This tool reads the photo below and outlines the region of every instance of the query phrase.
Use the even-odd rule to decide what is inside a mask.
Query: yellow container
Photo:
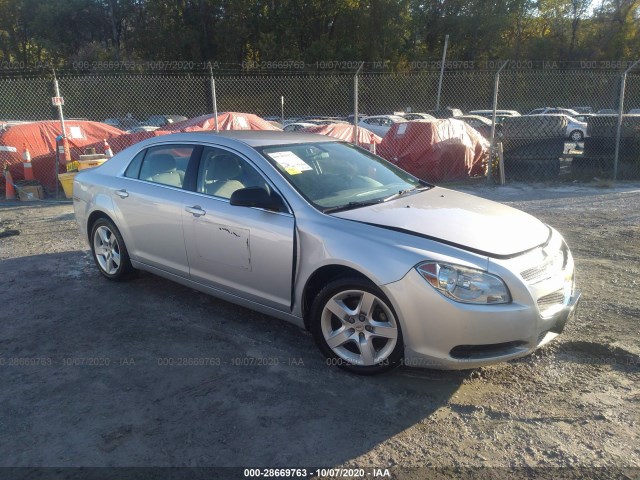
[[[73,196],[73,182],[77,172],[66,173],[58,174],[58,178],[63,187],[64,192],[67,199],[71,199]]]
[[[80,160],[76,163],[78,163],[78,171],[85,170],[83,169],[93,168],[101,165],[109,159],[107,158],[102,158],[104,159],[84,160]]]

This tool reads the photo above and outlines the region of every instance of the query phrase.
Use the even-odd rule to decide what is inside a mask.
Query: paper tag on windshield
[[[398,128],[396,133],[399,135],[400,135],[404,134],[407,128],[407,123],[401,123]]]
[[[312,170],[312,167],[310,166],[299,157],[290,151],[285,151],[281,152],[267,153],[274,160],[290,175],[294,175],[302,173],[303,171]]]

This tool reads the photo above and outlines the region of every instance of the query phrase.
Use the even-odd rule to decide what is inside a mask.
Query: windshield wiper
[[[383,203],[384,199],[379,199],[371,201],[354,202],[350,202],[346,204],[332,207],[328,207],[322,210],[323,213],[330,213],[358,208],[366,206],[374,205],[379,203]]]
[[[398,193],[392,195],[382,200],[386,202],[403,196],[413,192],[422,191],[430,189],[431,188],[426,186],[424,187],[414,187],[410,189],[403,190],[399,190]]]

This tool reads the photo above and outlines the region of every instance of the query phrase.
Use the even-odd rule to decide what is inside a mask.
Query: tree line
[[[538,60],[593,60],[632,59],[640,56],[640,0],[54,0],[0,0],[0,59],[3,65],[14,62],[25,65],[79,61],[171,60],[212,61],[231,64],[280,60],[298,60],[303,62],[360,60],[368,62],[387,61],[392,64],[440,58],[446,34],[450,37],[448,58],[459,60],[521,59]]]

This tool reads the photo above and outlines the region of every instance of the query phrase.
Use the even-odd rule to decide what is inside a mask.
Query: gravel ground
[[[76,228],[70,203],[0,203],[0,386],[0,466],[99,466],[386,467],[400,479],[401,467],[601,467],[628,469],[620,478],[638,478],[640,471],[640,343],[638,338],[640,263],[640,184],[620,184],[613,189],[593,186],[460,188],[465,191],[504,202],[533,214],[562,232],[574,253],[583,300],[578,315],[558,340],[523,359],[467,372],[446,372],[403,368],[375,378],[354,376],[326,366],[310,335],[284,322],[229,304],[144,272],[128,283],[110,283],[99,275]],[[610,471],[587,470],[584,476],[610,477]]]

